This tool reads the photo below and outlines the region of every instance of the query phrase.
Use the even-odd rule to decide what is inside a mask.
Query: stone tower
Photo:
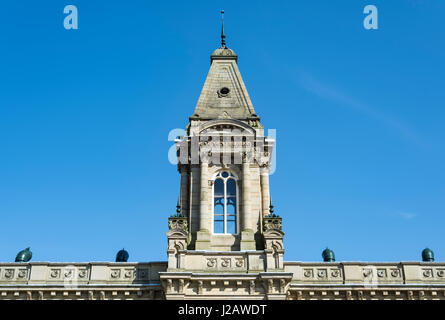
[[[222,46],[211,55],[211,66],[195,110],[187,127],[187,136],[178,141],[179,161],[178,167],[181,177],[180,202],[182,213],[189,218],[189,228],[190,236],[188,248],[199,250],[233,251],[240,250],[254,250],[263,248],[262,229],[262,218],[269,213],[270,198],[269,193],[269,174],[270,158],[273,142],[264,137],[262,125],[254,110],[237,65],[237,55],[230,49]]]
[[[178,169],[181,175],[180,199],[181,213],[188,218],[190,235],[187,245],[188,249],[222,251],[257,250],[264,249],[264,240],[262,234],[263,219],[269,212],[270,201],[269,188],[269,170],[273,141],[264,136],[264,131],[259,118],[256,114],[237,65],[237,55],[224,44],[214,51],[211,57],[211,66],[195,109],[187,127],[187,135],[177,141],[179,161]]]
[[[284,271],[283,262],[283,233],[281,229],[281,218],[270,213],[269,171],[274,140],[264,136],[264,129],[254,109],[238,67],[238,55],[226,46],[223,26],[221,34],[221,46],[213,52],[210,58],[210,68],[193,114],[189,119],[185,136],[176,138],[178,161],[178,170],[181,176],[179,206],[181,211],[176,215],[169,218],[168,247],[168,272],[174,272],[249,272]],[[160,276],[166,279],[167,274]]]

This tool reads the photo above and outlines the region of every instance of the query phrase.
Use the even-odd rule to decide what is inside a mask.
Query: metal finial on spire
[[[177,214],[179,215],[181,212],[180,200],[178,196],[178,199],[176,209]]]
[[[270,214],[273,214],[274,211],[273,207],[274,208],[273,204],[272,203],[272,199],[270,196],[270,203],[269,210]]]
[[[221,39],[221,48],[227,48],[225,40],[224,25],[224,18],[223,20],[224,14],[224,10],[221,10],[222,22]]]

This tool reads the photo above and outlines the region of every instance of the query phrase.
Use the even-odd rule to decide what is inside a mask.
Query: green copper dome
[[[322,253],[323,261],[326,262],[335,262],[335,256],[333,251],[328,248],[326,248]]]
[[[422,252],[422,260],[425,262],[434,262],[434,254],[432,250],[428,248],[425,248]]]
[[[116,262],[127,262],[129,257],[129,253],[124,249],[123,249],[119,251],[118,252],[116,256]]]
[[[15,259],[15,262],[27,262],[31,260],[32,256],[32,252],[31,252],[29,247],[23,250],[18,253]]]

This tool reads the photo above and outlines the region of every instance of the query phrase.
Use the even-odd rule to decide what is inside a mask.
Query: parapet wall
[[[414,284],[429,285],[440,284],[445,285],[445,263],[423,262],[407,262],[393,263],[375,262],[377,263],[363,262],[317,263],[298,262],[284,262],[285,272],[289,272],[293,274],[291,283],[294,285],[319,284],[329,285],[342,284],[350,284],[367,286],[380,285],[393,285]]]
[[[33,262],[29,263],[0,263],[0,299],[18,299],[35,300],[58,299],[98,300],[113,299],[164,299],[164,294],[159,279],[159,273],[167,269],[167,262],[129,263],[95,262],[87,263],[64,263]]]
[[[358,262],[313,262],[284,262],[284,269],[273,271],[263,270],[259,252],[250,252],[226,253],[196,252],[190,256],[190,270],[183,269],[168,271],[166,262],[126,263],[102,262],[80,263],[56,263],[42,262],[20,263],[0,263],[0,299],[24,299],[28,300],[65,299],[94,300],[123,299],[213,299],[217,298],[270,299],[333,299],[342,300],[365,299],[445,299],[445,263],[421,262],[380,263]]]

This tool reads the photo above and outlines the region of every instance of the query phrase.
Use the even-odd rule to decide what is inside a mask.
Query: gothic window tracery
[[[214,186],[213,225],[213,232],[217,234],[237,234],[237,194],[236,177],[231,173],[227,171],[222,171],[215,176]]]

